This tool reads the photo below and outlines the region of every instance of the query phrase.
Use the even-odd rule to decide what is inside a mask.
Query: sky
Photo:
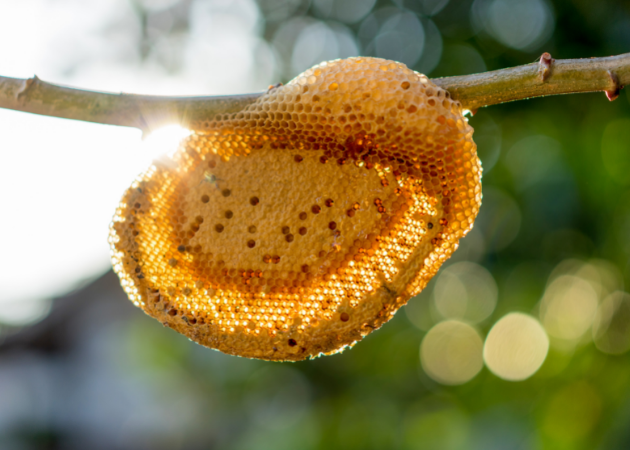
[[[173,147],[181,136],[176,130],[164,131],[143,141],[139,130],[45,117],[0,109],[0,145],[3,161],[0,167],[0,200],[6,215],[0,226],[4,259],[0,258],[0,321],[16,325],[33,322],[46,313],[50,299],[109,269],[108,227],[116,206],[124,191],[160,152]],[[62,0],[53,2],[44,0],[0,0],[0,75],[21,78],[36,76],[48,82],[95,90],[163,95],[206,95],[254,92],[264,89],[273,79],[274,63],[268,47],[259,36],[259,12],[253,1],[245,0],[193,3],[188,33],[160,33],[160,27],[173,27],[172,19],[155,21],[144,28],[127,0]],[[145,7],[156,11],[173,6],[174,0],[144,1]],[[157,60],[170,54],[178,55],[177,70],[169,71],[168,65]],[[142,42],[153,33],[157,35],[148,51],[142,54]]]

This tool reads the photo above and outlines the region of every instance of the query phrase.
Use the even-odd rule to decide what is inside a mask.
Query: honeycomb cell
[[[352,58],[322,63],[283,86],[274,88],[240,112],[192,124],[192,134],[183,140],[169,163],[155,162],[127,190],[112,221],[110,235],[113,265],[129,298],[146,313],[201,344],[238,356],[271,360],[300,360],[341,351],[384,324],[409,298],[422,290],[470,229],[481,204],[481,168],[470,128],[458,103],[428,79],[398,63],[375,58]]]

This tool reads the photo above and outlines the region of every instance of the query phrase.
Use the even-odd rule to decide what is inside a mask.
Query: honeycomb
[[[114,267],[130,300],[152,317],[201,344],[232,355],[269,360],[299,360],[334,353],[352,345],[389,320],[408,299],[420,292],[458,245],[458,240],[471,229],[481,202],[481,167],[472,138],[473,131],[462,114],[461,105],[427,79],[399,63],[375,58],[352,58],[321,63],[300,75],[286,85],[273,88],[242,111],[193,124],[191,134],[182,141],[172,157],[156,161],[127,189],[111,223],[110,242]]]

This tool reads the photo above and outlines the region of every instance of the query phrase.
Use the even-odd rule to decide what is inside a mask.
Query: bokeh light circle
[[[418,14],[425,16],[433,16],[437,14],[444,9],[444,8],[449,2],[449,0],[392,0],[399,8],[412,10]]]
[[[593,326],[593,337],[596,347],[601,351],[608,354],[619,355],[624,353],[630,350],[630,296],[627,292],[617,291],[605,298],[599,308]]]
[[[491,329],[486,339],[483,351],[483,357],[487,367],[498,377],[511,381],[518,381],[526,379],[533,375],[540,367],[545,360],[549,347],[549,339],[545,331],[539,322],[531,316],[521,313],[510,313],[501,318]]]
[[[357,34],[364,47],[364,54],[402,62],[409,67],[414,67],[423,55],[426,38],[424,27],[418,16],[410,11],[402,11],[397,8],[385,7],[370,13],[362,22]],[[432,29],[430,37],[433,45],[439,40],[435,35],[436,30]]]
[[[483,367],[482,355],[483,341],[479,334],[471,325],[455,320],[448,320],[435,325],[426,335],[421,343],[420,356],[423,369],[433,380],[446,385],[457,385],[465,383],[473,378]]]
[[[350,0],[314,0],[313,5],[316,12],[323,18],[337,20],[347,23],[354,23],[360,20],[371,11],[375,3],[375,0],[364,0],[360,1]]]
[[[541,303],[540,314],[541,320],[548,334],[555,338],[566,340],[577,340],[589,329],[593,321],[598,305],[598,299],[597,294],[591,285],[585,280],[576,276],[568,275],[562,275],[552,281],[546,290]]]
[[[353,33],[348,28],[338,23],[327,24],[323,22],[314,22],[303,27],[299,32],[294,42],[291,56],[292,74],[295,75],[322,61],[358,56],[359,52]]]
[[[544,0],[530,0],[526,1],[516,0],[476,0],[472,7],[472,14],[473,26],[478,29],[483,29],[503,45],[520,50],[533,50],[548,40],[553,33],[555,20],[553,12],[549,4]]]
[[[479,265],[471,262],[462,262],[451,265],[439,273],[435,286],[434,297],[436,309],[444,318],[465,320],[470,323],[479,323],[491,315],[496,305],[498,292],[494,278],[486,269]]]

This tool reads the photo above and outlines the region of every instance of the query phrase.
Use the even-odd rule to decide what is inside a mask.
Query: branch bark
[[[434,83],[450,92],[451,96],[460,101],[465,108],[475,110],[481,107],[507,102],[542,96],[601,91],[606,92],[609,99],[614,100],[622,88],[630,83],[630,53],[607,57],[584,59],[553,60],[549,54],[545,52],[538,62],[506,69],[470,75],[432,79]]]
[[[195,97],[171,97],[108,93],[74,89],[45,82],[36,77],[28,79],[19,79],[0,76],[0,107],[30,113],[106,124],[135,127],[146,132],[164,125],[176,123],[185,126],[221,114],[238,112],[264,93],[227,96]],[[599,91],[604,91],[610,100],[614,100],[623,86],[630,84],[630,53],[608,57],[584,59],[554,60],[545,52],[538,62],[512,68],[470,75],[432,79],[434,83],[450,92],[452,98],[460,101],[464,108],[474,111],[481,107],[540,96]]]

